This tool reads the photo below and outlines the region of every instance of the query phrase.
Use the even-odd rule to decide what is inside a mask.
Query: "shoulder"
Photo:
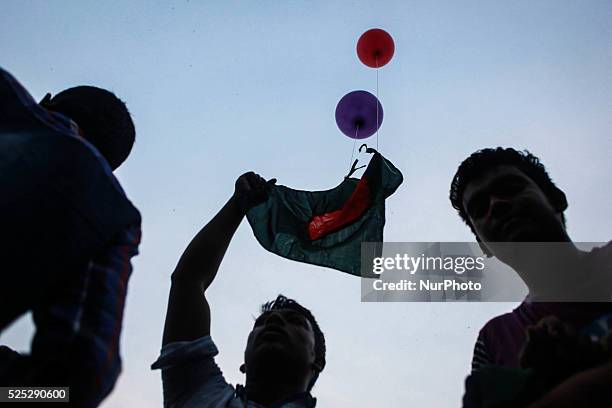
[[[480,369],[484,366],[495,363],[496,339],[498,335],[500,327],[504,327],[506,322],[510,320],[512,313],[510,312],[494,317],[487,322],[480,330],[473,349],[472,368],[472,372]]]
[[[194,407],[221,406],[234,397],[235,390],[225,379],[214,358],[219,352],[209,334],[193,341],[172,342],[163,346],[159,357],[150,368],[162,370],[162,377],[164,400],[164,407]]]
[[[510,312],[499,315],[489,320],[480,331],[475,347],[474,354],[475,361],[478,353],[482,356],[486,354],[487,363],[508,366],[516,366],[519,360],[519,356],[524,344],[526,336],[525,327],[525,303],[523,303]]]
[[[218,350],[210,335],[207,335],[192,341],[181,341],[168,343],[162,347],[160,355],[156,361],[151,367],[153,369],[164,369],[179,366],[196,360],[207,359],[212,359],[218,354]]]
[[[521,327],[521,315],[525,306],[523,303],[511,311],[491,318],[483,327],[480,331],[479,337],[488,338],[503,331],[515,330]]]
[[[517,326],[516,310],[496,316],[492,318],[483,326],[479,332],[476,346],[480,345],[488,350],[493,350],[500,337],[503,338],[508,331]]]

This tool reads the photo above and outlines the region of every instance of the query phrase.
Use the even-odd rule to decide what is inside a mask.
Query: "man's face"
[[[254,326],[249,336],[245,353],[245,363],[247,375],[252,377],[261,374],[267,370],[279,370],[290,376],[296,374],[302,375],[311,372],[315,359],[315,339],[313,327],[310,322],[302,313],[289,309],[280,309],[265,312],[256,319]]]
[[[555,209],[539,186],[529,177],[517,168],[512,166],[502,165],[492,169],[480,178],[474,180],[467,185],[463,197],[463,206],[474,229],[479,239],[484,242],[552,242],[561,240],[565,233],[560,212]]]

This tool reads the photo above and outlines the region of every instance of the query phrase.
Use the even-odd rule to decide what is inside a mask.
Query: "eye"
[[[479,196],[474,198],[469,204],[467,208],[468,215],[474,219],[481,218],[486,213],[487,209],[487,202],[483,196]]]

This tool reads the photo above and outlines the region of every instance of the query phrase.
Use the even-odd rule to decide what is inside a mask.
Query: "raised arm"
[[[250,172],[240,176],[236,182],[234,194],[212,220],[197,233],[183,253],[173,273],[162,343],[164,345],[177,341],[189,341],[197,339],[210,333],[210,309],[204,293],[215,278],[220,264],[234,234],[248,210],[266,199],[269,189],[277,180],[273,179],[267,182],[257,174]]]

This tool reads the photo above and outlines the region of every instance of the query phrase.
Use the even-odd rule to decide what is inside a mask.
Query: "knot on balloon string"
[[[358,151],[361,153],[363,148],[365,147],[366,149],[366,153],[370,153],[370,154],[374,153],[378,153],[376,149],[372,148],[370,148],[364,143],[359,147]]]

